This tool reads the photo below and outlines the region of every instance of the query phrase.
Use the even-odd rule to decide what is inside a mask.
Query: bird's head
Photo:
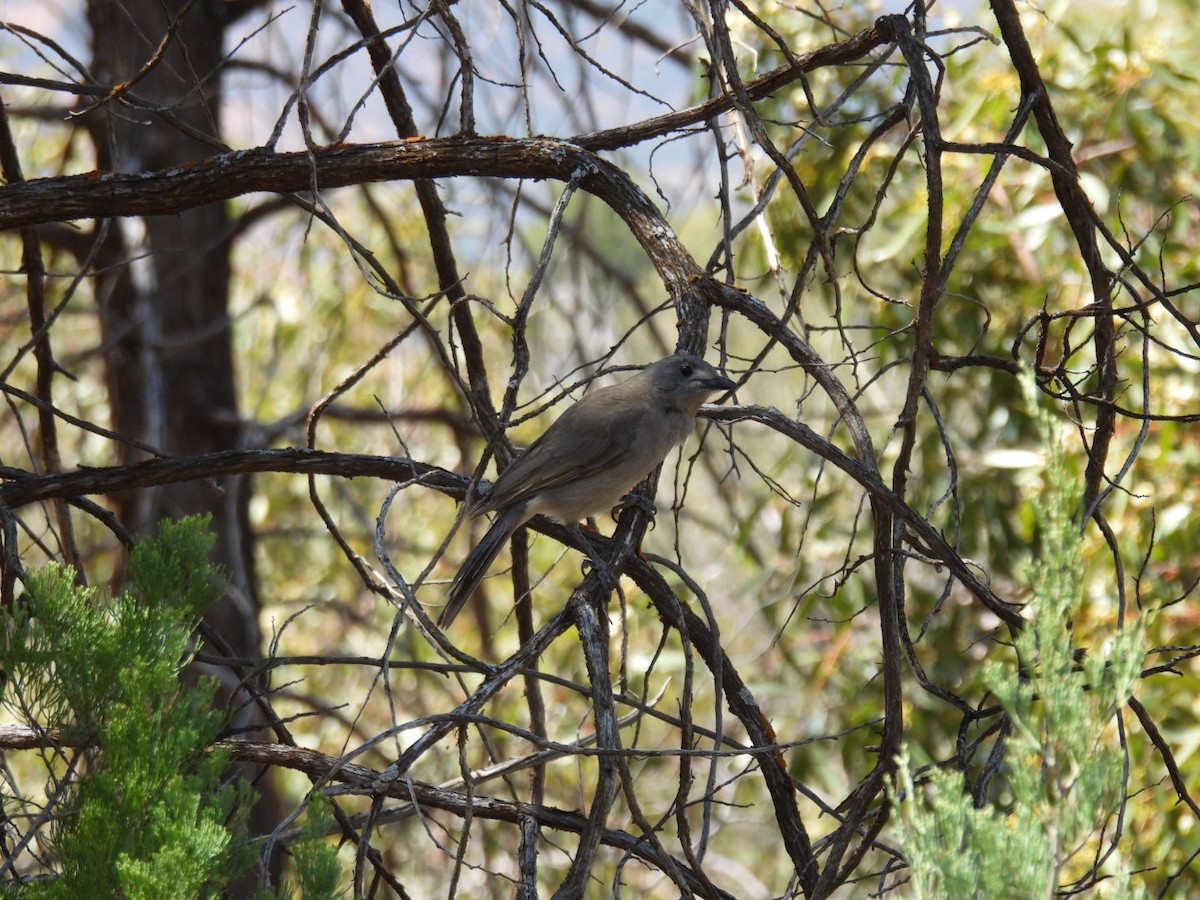
[[[650,388],[667,409],[680,409],[693,415],[706,400],[716,392],[732,390],[736,386],[734,382],[718,373],[713,367],[698,357],[686,354],[677,354],[665,358],[647,367],[636,377],[648,383]]]

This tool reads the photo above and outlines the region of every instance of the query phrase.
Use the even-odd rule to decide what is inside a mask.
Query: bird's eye
[[[688,363],[683,363],[680,367],[680,372],[685,378],[689,377],[693,374],[694,368],[692,364]]]

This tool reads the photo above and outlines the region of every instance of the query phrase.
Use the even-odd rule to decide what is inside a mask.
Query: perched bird
[[[502,474],[471,510],[473,518],[493,510],[499,513],[479,544],[472,550],[451,584],[448,601],[437,623],[446,628],[460,612],[511,534],[538,513],[568,525],[617,506],[622,497],[661,463],[674,446],[683,442],[691,431],[698,408],[714,393],[733,389],[735,384],[697,356],[678,354],[659,360],[622,383],[593,391],[569,408],[522,454]]]

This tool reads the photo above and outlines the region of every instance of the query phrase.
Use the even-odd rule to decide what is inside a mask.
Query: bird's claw
[[[626,495],[622,500],[621,507],[633,507],[641,510],[653,519],[656,512],[656,508],[653,500],[644,493],[633,491]]]

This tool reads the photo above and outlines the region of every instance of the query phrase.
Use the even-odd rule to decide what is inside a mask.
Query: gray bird
[[[673,447],[683,442],[692,430],[698,408],[714,393],[733,389],[735,384],[697,356],[678,354],[659,360],[622,383],[593,391],[571,406],[521,455],[502,473],[493,486],[472,508],[472,518],[494,510],[499,513],[479,544],[471,551],[450,586],[449,599],[438,620],[440,628],[449,626],[485,575],[503,545],[520,526],[539,513],[567,525],[614,508],[627,493],[661,463]]]

